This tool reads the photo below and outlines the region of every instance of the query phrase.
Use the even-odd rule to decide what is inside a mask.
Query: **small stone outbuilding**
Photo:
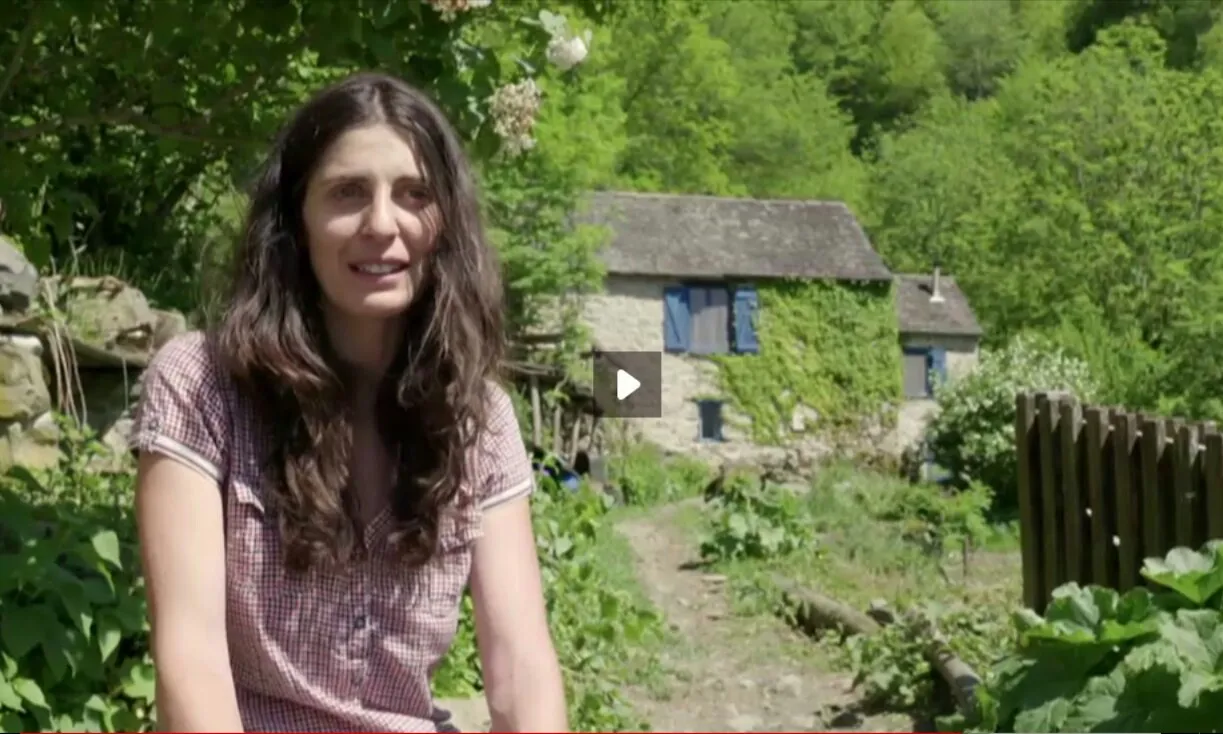
[[[936,407],[933,397],[933,389],[940,380],[954,379],[971,371],[977,364],[982,330],[965,295],[953,279],[942,274],[935,268],[932,274],[897,274],[896,279],[896,305],[904,368],[904,401],[898,417],[896,438],[901,450],[918,442]]]

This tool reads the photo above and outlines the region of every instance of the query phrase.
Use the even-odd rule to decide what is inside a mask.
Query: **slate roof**
[[[939,281],[939,289],[945,300],[941,303],[932,303],[930,299],[933,278],[931,274],[896,274],[896,298],[898,322],[901,333],[942,334],[980,337],[983,332],[964,294],[952,277],[941,275]]]
[[[609,274],[690,277],[791,277],[867,281],[890,280],[893,276],[871,244],[851,211],[841,201],[758,200],[690,195],[596,192],[590,196],[588,209],[578,216],[580,221],[607,226],[615,233],[601,254]]]

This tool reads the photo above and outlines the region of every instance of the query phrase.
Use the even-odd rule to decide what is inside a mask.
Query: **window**
[[[699,439],[703,441],[723,441],[723,418],[722,413],[723,401],[707,399],[697,401],[699,420]]]
[[[757,293],[754,288],[747,286],[732,287],[714,283],[700,283],[666,288],[664,292],[664,345],[667,352],[697,354],[756,353],[758,349],[756,330]]]
[[[932,397],[935,385],[946,378],[945,350],[938,347],[905,347],[903,351],[903,376],[904,396],[909,399],[920,399]]]
[[[730,295],[727,287],[713,286],[689,287],[689,300],[691,315],[691,335],[690,352],[696,354],[724,354],[730,352],[730,329],[731,323],[729,301]]]

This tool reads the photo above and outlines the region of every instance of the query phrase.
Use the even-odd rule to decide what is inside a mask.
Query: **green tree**
[[[1164,65],[1165,45],[1156,31],[1130,23],[1102,31],[1096,44],[1080,55],[1026,62],[1002,83],[994,99],[976,104],[941,103],[909,132],[889,137],[882,146],[873,190],[876,240],[892,262],[918,265],[937,252],[958,276],[995,342],[1032,328],[1059,334],[1109,374],[1110,399],[1150,408],[1204,411],[1215,371],[1193,372],[1206,365],[1194,353],[1216,354],[1199,336],[1212,333],[1220,295],[1219,205],[1221,193],[1219,115],[1223,76],[1170,69]]]
[[[876,134],[896,128],[946,86],[943,71],[946,59],[946,48],[932,20],[914,0],[896,0],[885,3],[857,3],[834,0],[816,0],[791,4],[798,28],[793,53],[798,70],[813,72],[826,81],[831,92],[852,115],[857,128],[854,151],[870,149]]]
[[[494,178],[502,141],[489,100],[496,90],[534,70],[556,97],[577,73],[559,74],[543,60],[554,28],[541,27],[544,5],[567,12],[579,24],[596,22],[607,8],[604,0],[580,0],[569,3],[463,3],[446,0],[263,3],[250,0],[228,0],[210,5],[183,0],[77,2],[73,0],[23,0],[0,7],[0,55],[0,169],[0,196],[6,212],[5,227],[38,266],[121,269],[161,303],[189,309],[201,300],[196,273],[202,264],[226,259],[233,216],[242,203],[233,185],[244,180],[283,116],[316,86],[360,68],[380,68],[403,76],[432,93],[464,134],[481,169]],[[579,180],[555,175],[531,178],[536,191],[550,187],[546,206],[572,208]],[[509,185],[492,185],[504,201],[491,204],[495,226],[506,230],[520,213]],[[515,247],[538,247],[539,232],[502,239],[507,261],[516,262]],[[573,263],[574,250],[557,247],[566,263]],[[560,167],[536,159],[532,164],[555,173]],[[562,288],[556,279],[535,282]]]
[[[743,187],[728,176],[726,169],[735,130],[729,114],[743,87],[730,61],[730,49],[726,41],[713,37],[700,15],[701,7],[682,3],[657,6],[636,5],[612,26],[613,39],[606,68],[626,80],[621,103],[626,114],[626,146],[617,163],[618,181],[635,190],[719,194],[745,194]]]
[[[818,75],[797,69],[791,52],[799,30],[789,4],[720,2],[704,4],[675,3],[659,6],[634,5],[610,26],[613,49],[600,69],[624,79],[623,103],[627,144],[617,162],[617,184],[636,190],[765,197],[840,198],[857,202],[864,198],[864,167],[847,148],[854,130]]]

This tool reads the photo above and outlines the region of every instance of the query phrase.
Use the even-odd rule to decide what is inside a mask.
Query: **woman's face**
[[[366,319],[389,319],[403,314],[422,289],[426,263],[437,242],[441,227],[441,214],[412,146],[390,126],[379,124],[347,130],[325,152],[308,183],[302,211],[312,268],[329,305],[338,315]]]

